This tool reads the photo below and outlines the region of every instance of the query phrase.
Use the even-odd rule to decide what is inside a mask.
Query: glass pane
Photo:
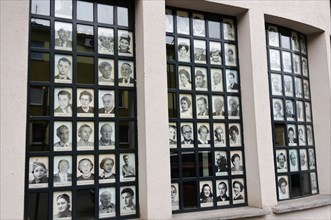
[[[29,110],[30,116],[49,116],[50,107],[49,104],[49,95],[50,97],[49,91],[49,87],[39,86],[34,86],[30,88],[30,94],[29,92],[30,98],[30,103]]]
[[[168,93],[168,112],[169,118],[175,118],[177,117],[176,100],[176,94],[174,93]]]
[[[135,99],[133,91],[120,91],[119,101],[118,105],[119,109],[119,116],[122,117],[134,117],[135,102]]]
[[[128,26],[128,8],[120,7],[119,7],[117,9],[117,21],[118,25],[124,26]]]
[[[183,152],[182,157],[182,166],[183,177],[195,177],[196,175],[196,168],[195,153],[187,152]]]
[[[291,33],[287,28],[286,30],[282,30],[280,31],[281,37],[281,44],[283,45],[280,45],[284,48],[290,49],[290,41]]]
[[[310,177],[309,173],[303,173],[301,177],[302,189],[303,190],[302,193],[303,195],[307,195],[311,194],[310,187]]]
[[[184,182],[183,185],[183,204],[184,208],[196,208],[197,206],[197,197],[198,197],[197,193],[196,182]]]
[[[113,6],[101,4],[98,4],[97,9],[98,7],[98,22],[106,23],[109,24],[113,24]]]
[[[47,219],[48,219],[48,193],[30,193],[28,196],[28,206],[26,219],[42,220]]]
[[[83,202],[77,202],[76,210],[77,212],[77,219],[85,220],[94,219],[95,197],[95,190],[93,189],[87,189],[83,190],[78,190],[77,192],[77,196],[76,201],[85,201]]]
[[[174,44],[174,37],[166,36],[166,47],[167,57],[167,61],[173,61],[175,58],[174,49],[175,51]]]
[[[220,22],[210,21],[208,21],[208,27],[209,33],[209,37],[214,38],[219,38],[221,37],[220,32],[221,34],[220,29]]]
[[[79,83],[94,84],[94,61],[93,57],[91,57],[77,56],[77,82]]]
[[[292,174],[291,177],[291,198],[300,196],[300,174]]]
[[[49,151],[49,122],[47,121],[32,121],[34,122],[30,122],[29,127],[29,151]]]
[[[94,36],[93,27],[91,26],[81,25],[77,25],[77,49],[78,51],[87,52],[93,52],[94,50],[94,39],[93,41]]]
[[[50,22],[49,20],[37,19],[33,19],[35,18],[31,19],[31,47],[44,48],[50,48]]]
[[[35,52],[31,52],[31,61],[30,80],[33,81],[44,81],[49,82],[50,78],[50,57],[48,53]]]
[[[50,13],[50,1],[48,0],[32,0],[31,7],[31,13],[34,14],[45,15],[49,15]]]
[[[283,125],[275,125],[274,130],[274,134],[275,146],[284,146],[285,144],[285,129]]]
[[[201,177],[206,176],[212,176],[212,156],[211,152],[199,152],[199,172]]]
[[[55,3],[55,16],[58,17],[66,18],[71,19],[72,17],[72,0],[56,0]]]
[[[175,66],[173,65],[168,64],[167,66],[168,80],[168,88],[176,88],[176,79]]]
[[[170,160],[171,158],[171,178],[179,178],[179,167],[178,154],[176,153],[171,153]]]
[[[93,21],[93,3],[86,2],[82,1],[78,1],[77,4],[77,19],[81,20],[92,21]]]
[[[119,134],[120,148],[133,149],[135,148],[135,129],[134,122],[120,122],[119,125]]]

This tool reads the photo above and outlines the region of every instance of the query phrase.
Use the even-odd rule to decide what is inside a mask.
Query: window
[[[316,165],[311,107],[308,65],[308,53],[306,43],[306,37],[302,34],[286,28],[270,24],[266,25],[267,43],[267,48],[269,60],[270,103],[272,111],[272,119],[276,180],[278,200],[284,200],[318,193]]]

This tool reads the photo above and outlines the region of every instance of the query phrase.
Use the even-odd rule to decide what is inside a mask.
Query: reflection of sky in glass
[[[124,26],[128,26],[128,9],[123,7],[118,7],[117,10],[118,25]]]
[[[98,4],[98,22],[106,23],[109,24],[113,24],[113,6],[106,5],[100,4]]]
[[[72,0],[56,0],[55,3],[55,16],[58,17],[68,18],[71,19],[72,17]]]
[[[208,24],[209,33],[209,37],[218,38],[220,38],[220,24],[219,22],[209,21]]]
[[[31,13],[36,14],[45,15],[49,15],[50,13],[50,2],[47,0],[32,0],[31,9]]]
[[[77,33],[82,34],[94,35],[93,34],[93,28],[92,26],[82,25],[77,25]]]
[[[37,19],[33,19],[35,18],[31,19],[31,22],[36,24],[46,26],[50,26],[50,21],[49,20]]]
[[[77,4],[77,19],[81,20],[92,21],[93,21],[93,3],[85,2],[81,1],[78,1]]]

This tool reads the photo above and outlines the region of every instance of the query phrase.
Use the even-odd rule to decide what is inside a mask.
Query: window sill
[[[331,204],[331,197],[330,193],[325,195],[317,195],[296,199],[279,202],[277,206],[273,207],[272,210],[275,214],[279,214],[297,211],[305,210],[319,207],[326,206]]]
[[[196,219],[203,220],[212,220],[233,219],[240,219],[244,218],[253,217],[264,216],[270,214],[270,211],[269,211],[262,209],[250,207],[241,207],[239,208],[220,209],[216,210],[209,211],[193,212],[187,213],[173,214],[173,219],[175,220],[184,219],[188,219],[192,220]]]

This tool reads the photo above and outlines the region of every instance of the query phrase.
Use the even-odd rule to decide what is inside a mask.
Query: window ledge
[[[289,212],[298,211],[315,208],[330,205],[331,203],[331,194],[326,194],[328,195],[318,195],[306,197],[303,198],[290,200],[279,202],[278,205],[272,208],[272,211],[276,214],[288,213]]]
[[[253,217],[264,216],[270,214],[270,211],[258,208],[248,207],[242,207],[238,208],[221,209],[209,211],[193,212],[187,213],[173,214],[173,219],[175,220],[184,219],[188,219],[192,220],[196,219],[203,220],[213,220],[234,219],[240,219],[244,218]]]

